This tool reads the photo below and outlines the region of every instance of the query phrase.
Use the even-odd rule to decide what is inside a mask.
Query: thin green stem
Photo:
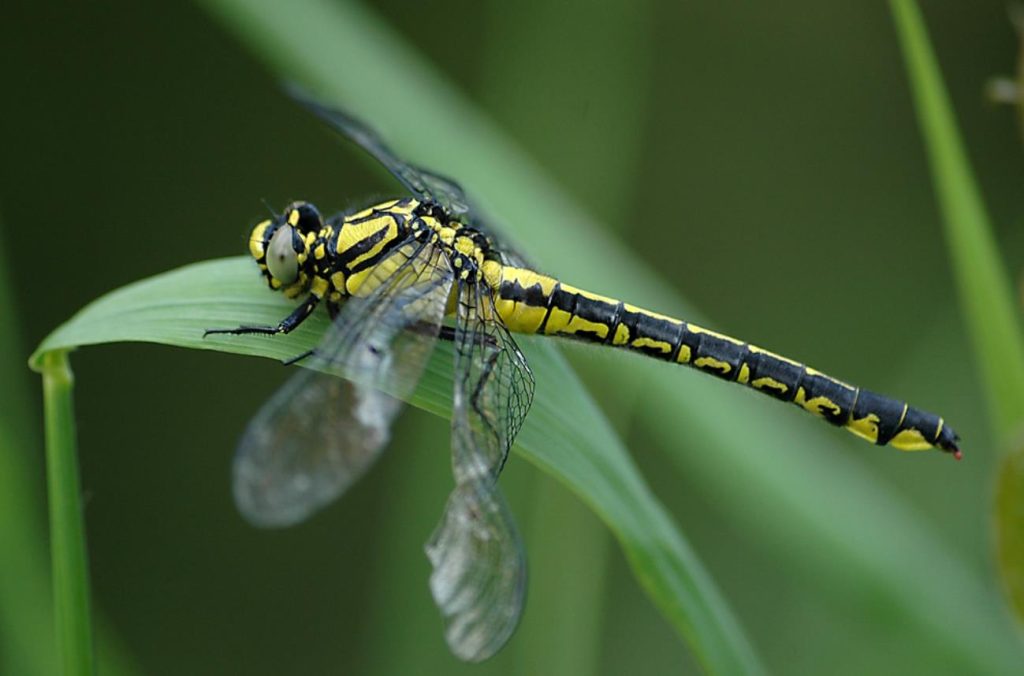
[[[1024,343],[1011,285],[959,132],[950,100],[918,6],[911,0],[891,0],[890,4],[903,51],[920,127],[928,154],[933,182],[944,221],[947,245],[952,261],[962,307],[974,347],[975,358],[980,365],[992,423],[998,440],[1005,442],[1024,420]]]
[[[41,372],[43,378],[46,448],[51,540],[51,549],[58,658],[65,676],[90,675],[96,673],[89,600],[88,573],[80,493],[72,394],[73,378],[65,351],[52,351],[43,355]]]

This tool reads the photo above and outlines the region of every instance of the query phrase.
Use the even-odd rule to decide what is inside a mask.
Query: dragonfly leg
[[[229,329],[206,329],[203,334],[204,338],[210,335],[220,334],[241,335],[255,334],[268,335],[287,334],[296,328],[312,313],[320,299],[316,296],[311,294],[302,304],[275,326],[244,325]]]
[[[288,366],[293,365],[317,353],[316,349],[310,349],[296,356],[283,361],[282,362],[283,365]]]

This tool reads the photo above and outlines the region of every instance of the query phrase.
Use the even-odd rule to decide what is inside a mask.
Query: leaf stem
[[[81,503],[72,394],[73,378],[65,351],[51,351],[43,355],[41,372],[43,380],[47,469],[51,539],[51,550],[58,657],[65,675],[90,675],[95,673],[95,662],[91,623],[87,561]]]

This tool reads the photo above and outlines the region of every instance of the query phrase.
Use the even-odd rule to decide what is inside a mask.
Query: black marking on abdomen
[[[664,361],[673,361],[678,351],[683,330],[683,323],[662,318],[643,311],[631,311],[624,308],[620,315],[619,322],[629,333],[629,341],[621,346]],[[664,344],[668,349],[663,349],[657,346]]]
[[[878,419],[873,421],[878,428],[877,445],[885,445],[899,432],[904,421],[904,411],[910,412],[904,403],[888,397],[866,390],[861,389],[859,393],[853,412],[853,420],[860,420],[872,415]],[[932,425],[933,435],[936,427]]]
[[[578,294],[571,294],[574,298],[571,314],[591,322],[599,323],[610,328],[616,322],[617,312],[617,305]],[[564,293],[559,287],[559,292]],[[611,334],[611,328],[608,333]]]
[[[776,355],[748,347],[746,362],[748,373],[745,384],[753,388],[766,393],[782,401],[791,402],[796,398],[798,390],[806,376],[806,369],[804,365],[777,357]],[[768,378],[785,386],[785,390],[773,387],[757,388],[753,383],[759,383]]]
[[[729,340],[719,336],[701,331],[693,331],[687,324],[682,341],[691,347],[691,355],[690,364],[698,369],[727,381],[736,381],[739,376],[741,365],[748,352],[748,347],[745,343]]]
[[[844,426],[851,418],[851,414],[858,397],[859,389],[823,375],[805,373],[798,386],[803,389],[805,402],[823,401],[817,407],[817,413],[830,423],[837,426]]]
[[[498,296],[503,299],[525,304],[531,307],[548,307],[553,297],[545,294],[540,283],[533,284],[528,287],[523,287],[517,278],[510,281],[502,281]]]

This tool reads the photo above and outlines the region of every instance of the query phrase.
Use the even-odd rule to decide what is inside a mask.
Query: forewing
[[[345,112],[316,101],[295,85],[286,85],[286,92],[297,102],[313,113],[335,130],[358,145],[380,163],[408,189],[422,199],[435,202],[446,208],[454,216],[467,213],[470,207],[461,187],[451,179],[415,166],[399,158],[375,132],[362,122]]]
[[[452,652],[462,660],[477,662],[491,657],[505,644],[517,626],[525,601],[526,569],[522,544],[507,506],[495,484],[485,479],[467,481],[456,486],[449,498],[441,522],[425,548],[433,569],[430,579],[431,592],[445,620],[445,638]]]
[[[421,376],[439,332],[451,286],[452,273],[446,257],[434,245],[406,241],[376,267],[361,287],[362,294],[349,299],[315,352],[303,363],[311,368],[298,372],[264,405],[249,424],[236,451],[233,472],[234,495],[239,510],[253,524],[270,528],[298,523],[345,491],[374,461],[389,439],[391,422]]]

